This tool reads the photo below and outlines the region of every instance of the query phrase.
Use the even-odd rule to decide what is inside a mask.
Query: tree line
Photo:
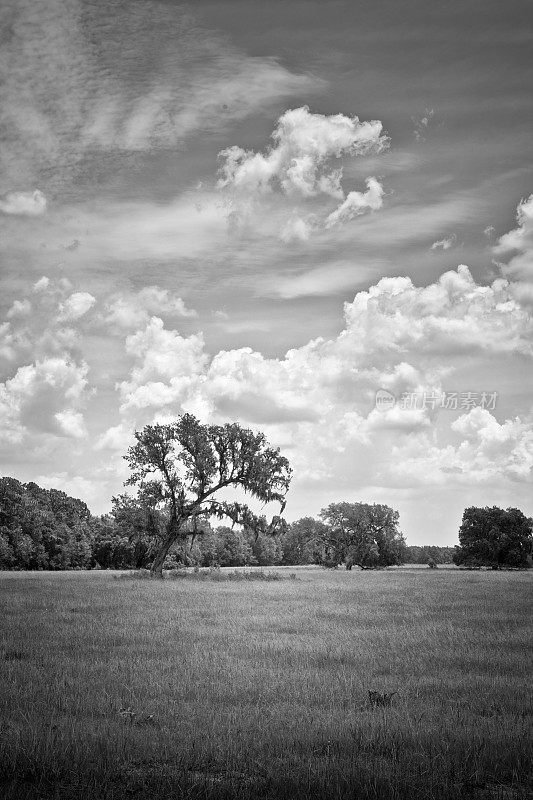
[[[405,563],[427,563],[431,566],[452,561],[465,567],[526,567],[531,565],[533,522],[517,509],[466,508],[459,534],[460,545],[454,548],[408,547],[399,527],[399,513],[385,504],[336,502],[323,509],[317,519],[307,516],[289,525],[282,517],[292,474],[287,459],[263,437],[235,423],[205,425],[187,413],[168,425],[150,425],[135,433],[136,442],[125,455],[131,473],[126,485],[134,488],[135,494],[122,494],[112,500],[112,512],[99,517],[91,514],[85,503],[55,489],[46,490],[31,482],[25,484],[8,477],[0,479],[0,569],[26,569],[149,568],[154,575],[162,575],[163,570],[183,565],[218,566],[318,564],[327,567],[374,569]],[[279,504],[279,513],[268,520],[265,515],[253,512],[248,504],[227,496],[232,488],[262,504]]]
[[[56,489],[45,489],[32,482],[23,483],[9,476],[0,479],[0,570],[136,569],[150,567],[157,553],[165,524],[165,515],[148,507],[142,507],[126,494],[113,499],[111,513],[99,516],[92,515],[84,502]],[[191,525],[187,536],[182,538],[165,558],[164,569],[171,569],[180,566],[261,566],[318,564],[330,567],[344,562],[350,545],[347,531],[336,531],[322,520],[306,517],[271,533],[244,526],[212,525],[206,520],[194,531]],[[376,560],[371,547],[365,546],[370,553],[370,562],[359,544],[359,560],[354,552],[352,559],[374,566],[411,560],[411,548],[404,546],[403,539],[397,538],[399,547],[396,551],[380,549]],[[335,504],[326,511],[330,517],[335,506],[346,508],[350,504]],[[418,559],[420,548],[413,548],[413,560]],[[354,503],[360,513],[364,506]]]

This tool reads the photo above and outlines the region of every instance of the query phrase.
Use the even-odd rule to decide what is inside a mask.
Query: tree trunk
[[[167,528],[167,534],[155,556],[150,569],[152,577],[163,578],[163,565],[169,551],[173,544],[178,540],[180,533],[180,521],[177,519],[171,519]]]
[[[152,577],[163,578],[163,565],[167,555],[169,548],[162,546],[156,555],[151,565],[150,570]]]

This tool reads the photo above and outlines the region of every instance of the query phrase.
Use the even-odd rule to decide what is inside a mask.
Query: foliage
[[[449,547],[432,545],[418,546],[406,546],[404,559],[405,563],[418,564],[429,564],[430,560],[437,564],[452,564],[455,551],[455,547]]]
[[[12,478],[1,478],[0,483],[0,570],[62,570],[88,568],[115,569],[144,569],[149,567],[166,522],[164,514],[156,509],[143,506],[127,495],[113,498],[112,513],[98,517],[91,515],[84,503],[61,492],[43,489],[34,484],[24,484]],[[182,537],[168,554],[164,563],[165,570],[184,566],[267,566],[281,563],[285,559],[281,534],[270,533],[268,523],[263,519],[255,530],[241,526],[212,528],[206,521],[195,531],[190,520]]]
[[[532,561],[532,522],[517,509],[471,508],[465,510],[460,533],[460,547],[406,546],[398,527],[398,514],[387,506],[358,503],[333,503],[321,512],[321,520],[306,516],[289,525],[277,517],[272,524],[264,517],[247,513],[245,505],[238,505],[236,516],[246,523],[212,527],[205,515],[198,514],[181,522],[180,535],[169,548],[162,565],[166,571],[183,567],[227,567],[318,564],[335,567],[343,562],[349,570],[354,563],[365,569],[400,563],[436,565],[452,562],[466,567],[527,567]],[[125,494],[113,498],[112,513],[99,517],[91,515],[85,503],[54,489],[46,490],[31,482],[25,484],[13,478],[0,478],[0,570],[60,570],[93,568],[110,569],[149,569],[167,533],[170,515],[164,503],[145,502]]]
[[[302,565],[323,562],[323,544],[327,528],[323,522],[308,516],[302,518],[287,526],[286,530],[280,535],[283,554],[282,563],[288,565]]]
[[[0,478],[0,569],[32,569],[37,570],[78,569],[91,567],[93,544],[93,532],[90,513],[85,503],[80,500],[69,497],[65,493],[54,489],[46,490],[31,482],[24,484],[13,478]]]
[[[531,556],[533,548],[533,520],[527,517],[519,510],[515,508],[502,509],[495,506],[482,508],[472,507],[465,509],[459,533],[460,545],[456,547],[454,558],[455,564],[471,567],[489,566],[494,569],[505,567],[525,568],[531,565]]]
[[[364,569],[382,567],[403,563],[405,550],[405,541],[399,529],[399,513],[386,505],[342,502],[330,504],[327,508],[322,510],[320,515],[327,527],[324,536],[324,564],[332,566],[345,563],[347,569],[351,569],[354,564]]]
[[[223,490],[233,487],[265,504],[273,501],[279,503],[283,512],[291,477],[288,461],[280,454],[279,449],[270,447],[261,433],[255,433],[235,423],[221,425],[205,425],[189,414],[184,414],[173,423],[164,425],[149,425],[135,433],[136,443],[125,456],[131,471],[127,484],[137,487],[137,503],[142,507],[157,512],[166,523],[157,537],[156,549],[151,568],[155,574],[161,574],[165,559],[173,546],[180,542],[184,543],[191,535],[201,533],[203,525],[212,517],[227,518],[250,529],[263,528],[263,518],[256,516],[247,505],[223,499]],[[265,529],[266,533],[276,533],[280,528],[280,517],[275,517]]]

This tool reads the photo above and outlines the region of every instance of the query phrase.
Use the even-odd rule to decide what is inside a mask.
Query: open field
[[[119,579],[108,573],[0,573],[0,794],[7,798],[254,798],[441,798],[530,798],[533,702],[530,687],[532,574],[524,573],[465,572],[457,570],[402,569],[380,572],[299,570],[296,578],[270,582],[177,580],[161,582]],[[389,707],[369,706],[367,691],[396,692]]]

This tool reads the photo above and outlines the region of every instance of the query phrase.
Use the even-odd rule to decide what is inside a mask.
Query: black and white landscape
[[[269,0],[2,0],[0,14],[0,788],[7,798],[237,798],[514,799],[531,797],[531,698],[528,690],[533,549],[533,278],[532,15],[528,0]]]

